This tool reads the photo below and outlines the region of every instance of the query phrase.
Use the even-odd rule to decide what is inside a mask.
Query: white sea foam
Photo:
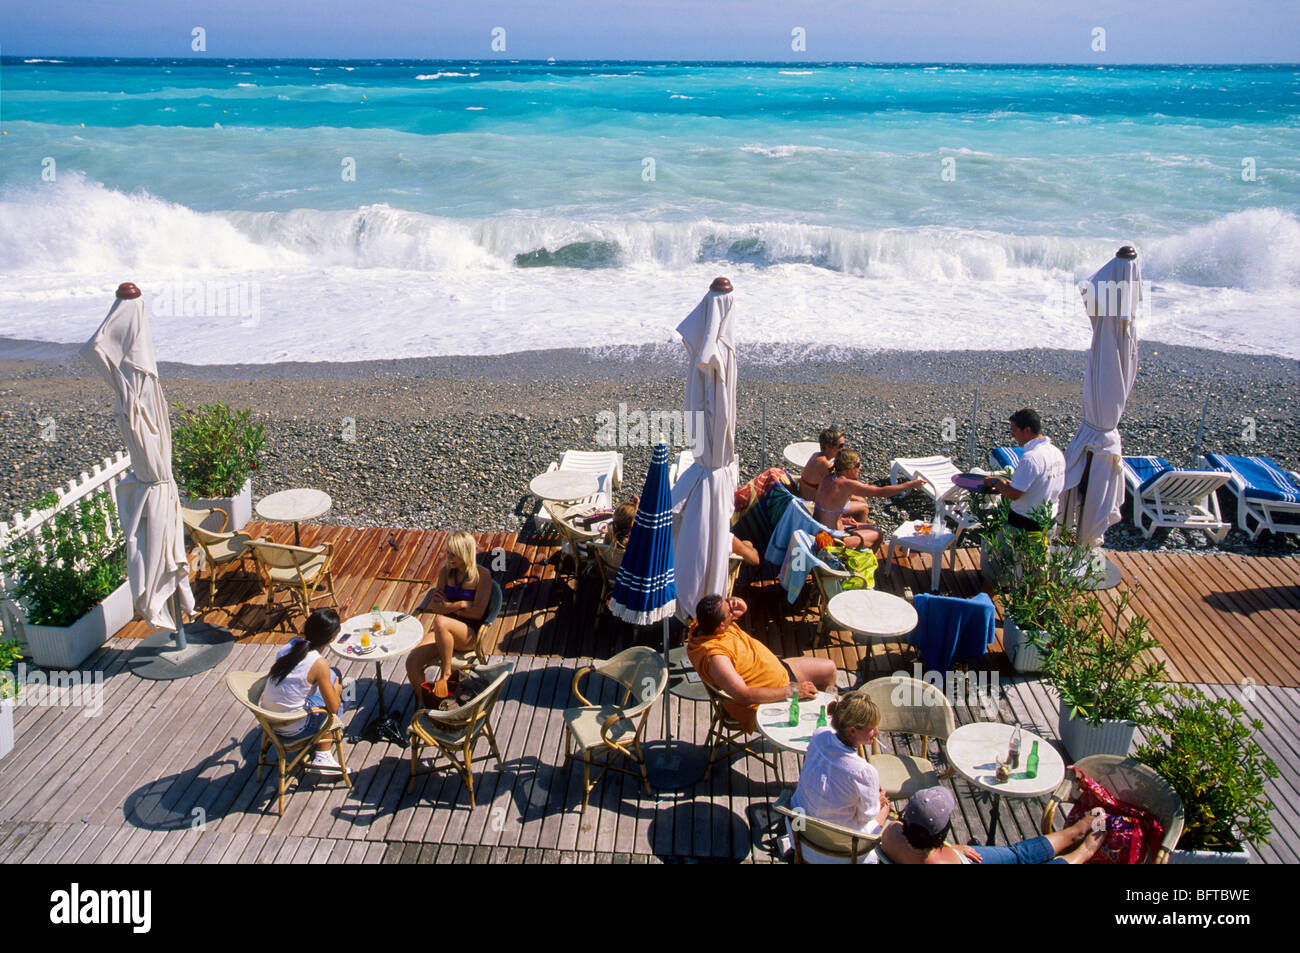
[[[671,329],[719,271],[731,276],[745,309],[744,342],[792,349],[812,343],[885,349],[1086,346],[1088,327],[1072,283],[1108,259],[1117,239],[1026,236],[948,228],[852,230],[775,222],[590,222],[516,215],[454,220],[375,203],[351,210],[298,209],[286,212],[201,212],[142,193],[125,194],[67,173],[43,188],[0,193],[0,335],[62,341],[84,340],[102,317],[101,298],[126,277],[147,289],[178,280],[258,282],[263,318],[256,338],[220,319],[159,314],[155,340],[164,359],[299,360],[500,352],[584,344],[610,346],[671,341]],[[1257,209],[1233,214],[1175,236],[1139,243],[1151,309],[1143,337],[1231,350],[1261,350],[1300,358],[1295,296],[1300,287],[1300,220],[1284,209]],[[301,334],[304,317],[312,320],[312,335]]]

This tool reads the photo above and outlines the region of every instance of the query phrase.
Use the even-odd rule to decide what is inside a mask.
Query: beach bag
[[[861,589],[874,589],[874,575],[878,567],[878,560],[871,551],[849,549],[840,544],[833,544],[822,549],[818,555],[827,558],[825,562],[833,568],[852,573],[849,577],[841,581],[841,591]]]
[[[1107,835],[1102,845],[1088,862],[1100,864],[1136,864],[1146,862],[1163,841],[1164,827],[1157,818],[1149,812],[1119,800],[1107,789],[1093,780],[1076,767],[1072,767],[1080,793],[1066,820],[1067,826],[1076,822],[1093,809],[1099,807],[1106,812]]]

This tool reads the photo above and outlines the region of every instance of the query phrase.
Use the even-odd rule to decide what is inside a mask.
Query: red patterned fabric
[[[783,469],[774,467],[766,470],[743,486],[737,489],[734,496],[734,509],[737,514],[742,514],[761,498],[778,482],[787,485],[791,484],[791,478]]]
[[[1102,845],[1088,862],[1101,864],[1134,864],[1147,862],[1159,848],[1164,835],[1163,824],[1149,812],[1121,801],[1105,788],[1072,765],[1080,793],[1066,819],[1067,826],[1076,822],[1093,808],[1100,807],[1106,812],[1107,836]]]

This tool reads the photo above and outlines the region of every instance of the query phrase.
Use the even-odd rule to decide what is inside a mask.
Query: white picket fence
[[[114,500],[116,487],[130,471],[130,459],[125,451],[119,451],[113,458],[105,458],[88,473],[83,471],[78,478],[68,482],[66,489],[60,489],[58,503],[47,509],[34,510],[25,515],[21,512],[15,513],[12,523],[0,522],[0,553],[20,538],[37,532],[56,515],[86,498],[99,493],[108,493]],[[22,627],[16,622],[23,617],[23,608],[3,595],[12,581],[0,571],[0,638],[14,637],[5,633],[21,633]]]

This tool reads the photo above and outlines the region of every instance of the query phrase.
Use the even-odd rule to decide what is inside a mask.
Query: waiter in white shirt
[[[1036,411],[1026,408],[1017,411],[1009,418],[1011,434],[1018,445],[1024,448],[1024,453],[1010,480],[994,477],[985,477],[985,488],[1006,497],[1012,502],[1008,521],[1011,526],[1024,530],[1039,531],[1040,527],[1028,514],[1045,503],[1050,503],[1054,514],[1064,487],[1065,465],[1063,453],[1042,433],[1041,418]]]

